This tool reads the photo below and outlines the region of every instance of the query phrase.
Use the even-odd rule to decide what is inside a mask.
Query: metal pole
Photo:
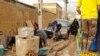
[[[68,1],[66,0],[64,0],[64,13],[63,11],[64,15],[64,19],[67,19],[67,5]]]
[[[38,21],[39,27],[41,30],[42,26],[42,6],[43,0],[38,0]]]

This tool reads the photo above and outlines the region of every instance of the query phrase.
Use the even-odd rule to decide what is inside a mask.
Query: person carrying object
[[[98,13],[97,6],[98,8],[98,0],[77,0],[77,9],[76,9],[79,14],[81,14],[82,22],[82,30],[84,34],[85,38],[84,36],[83,43],[83,50],[84,52],[88,52],[91,44],[95,37],[97,29],[97,25]],[[81,9],[80,10],[80,8],[81,8]]]

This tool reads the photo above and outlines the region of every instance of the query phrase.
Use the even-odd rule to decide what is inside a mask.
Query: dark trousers
[[[97,52],[100,52],[100,11],[98,11],[98,18],[97,27],[96,40],[96,46]]]
[[[39,48],[40,48],[44,47],[47,43],[45,38],[44,38],[43,34],[39,33],[37,33],[37,36],[41,37],[40,38],[39,44]]]

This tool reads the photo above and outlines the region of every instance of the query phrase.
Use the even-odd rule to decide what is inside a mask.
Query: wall
[[[62,17],[62,10],[61,5],[60,7],[57,3],[56,6],[56,13],[58,14],[57,17],[57,18],[61,19]]]
[[[43,9],[44,8],[51,12],[56,14],[56,18],[62,18],[62,7],[56,3],[44,3],[43,5]],[[38,7],[37,3],[36,5],[35,3],[34,6]]]
[[[37,8],[23,4],[18,2],[14,3],[10,2],[0,1],[0,31],[2,31],[4,35],[8,35],[6,36],[10,35],[14,35],[17,34],[17,28],[22,26],[25,25],[25,21],[29,19],[33,21],[37,21],[36,22],[38,21],[38,16],[37,11],[38,13]],[[55,14],[52,13],[45,10],[43,12],[43,27],[45,28],[47,26],[48,22],[52,21],[55,17]]]
[[[56,19],[56,14],[52,13],[48,12],[50,11],[43,10],[43,22],[42,20],[44,29],[46,25],[46,27],[47,27],[49,23]]]
[[[56,14],[56,3],[45,3],[41,6],[51,12]],[[38,4],[32,4],[36,7],[38,7]]]

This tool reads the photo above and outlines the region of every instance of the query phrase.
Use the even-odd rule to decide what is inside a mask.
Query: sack
[[[33,36],[34,35],[33,28],[31,27],[21,27],[19,28],[18,29],[18,35],[21,37],[26,37]]]

